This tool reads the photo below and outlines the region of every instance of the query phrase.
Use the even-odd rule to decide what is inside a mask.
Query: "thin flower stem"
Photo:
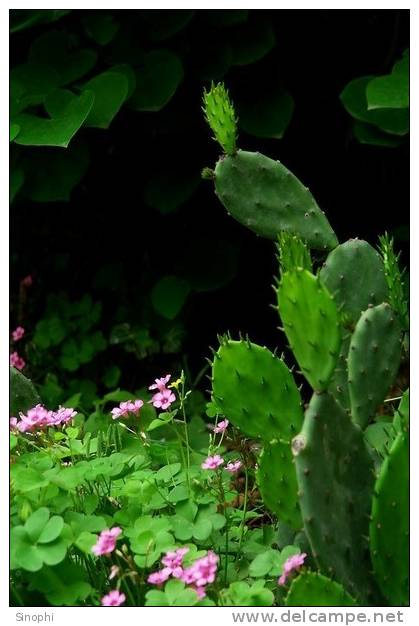
[[[245,523],[247,511],[248,499],[248,471],[246,465],[245,466],[245,489],[244,496],[243,511],[243,515],[242,520],[240,526],[240,536],[238,550],[238,554],[240,551],[244,534]]]

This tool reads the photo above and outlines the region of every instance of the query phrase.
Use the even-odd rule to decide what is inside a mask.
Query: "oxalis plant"
[[[214,181],[216,194],[231,215],[255,232],[276,242],[280,275],[274,287],[281,324],[299,370],[287,366],[285,359],[244,337],[233,340],[227,332],[210,361],[211,395],[208,404],[182,371],[166,374],[133,393],[119,389],[95,399],[93,413],[83,409],[75,395],[60,407],[45,406],[32,382],[16,369],[11,367],[11,603],[16,606],[40,605],[121,606],[266,606],[407,605],[408,599],[408,394],[399,375],[407,360],[408,311],[404,276],[390,236],[381,236],[378,251],[361,239],[338,244],[335,233],[308,189],[280,163],[260,154],[237,150],[236,114],[223,84],[204,93],[204,113],[223,152],[214,170],[206,168],[203,176]]]

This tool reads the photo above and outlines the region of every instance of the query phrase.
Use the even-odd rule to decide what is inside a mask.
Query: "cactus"
[[[203,108],[207,122],[215,134],[214,139],[221,145],[226,155],[232,155],[236,153],[237,121],[235,112],[227,91],[222,83],[216,85],[212,84],[209,93],[204,89],[203,104]]]
[[[340,584],[316,572],[307,571],[301,574],[292,581],[290,588],[285,600],[285,606],[356,606],[356,603]]]
[[[293,271],[299,268],[305,269],[311,272],[313,271],[312,262],[309,249],[300,237],[283,231],[278,235],[277,252],[278,252],[277,256],[280,266],[281,274],[289,271]]]
[[[298,503],[297,493],[298,489],[294,461],[289,444],[281,441],[274,441],[265,446],[259,458],[256,478],[260,493],[266,507],[276,514],[279,519],[287,524],[295,530],[300,530],[302,526],[302,521]]]
[[[295,456],[300,504],[305,530],[311,546],[313,556],[322,571],[339,581],[355,599],[370,599],[373,592],[369,575],[370,565],[364,556],[367,550],[368,518],[370,512],[372,488],[374,480],[372,462],[364,444],[362,433],[329,393],[314,394],[306,412],[302,432],[292,441],[292,449]]]
[[[337,245],[338,241],[324,213],[320,210],[311,193],[284,165],[261,154],[239,150],[234,156],[227,156],[220,159],[215,168],[215,182],[216,194],[229,213],[237,220],[261,236],[275,240],[281,231],[297,234],[315,249],[332,249]]]
[[[248,436],[261,438],[268,441],[278,437],[288,442],[301,428],[303,414],[300,395],[294,380],[285,363],[266,348],[254,344],[247,340],[235,341],[224,338],[218,352],[214,353],[213,370],[213,394],[215,402],[228,419]]]
[[[10,414],[17,417],[21,411],[24,413],[41,402],[38,394],[32,382],[19,371],[11,366],[10,368]]]
[[[401,355],[401,332],[400,325],[392,309],[386,302],[378,306],[367,309],[361,316],[357,323],[351,340],[348,361],[349,390],[351,402],[353,420],[363,428],[367,425],[370,418],[374,416],[377,406],[383,401],[390,386],[393,382],[399,367]]]
[[[379,247],[383,260],[385,276],[388,286],[389,295],[388,300],[398,317],[403,330],[407,330],[409,326],[409,316],[405,275],[405,269],[400,268],[399,262],[400,258],[400,253],[396,254],[394,251],[394,240],[386,234],[379,238]]]
[[[351,321],[356,322],[369,304],[375,305],[386,301],[388,296],[388,289],[384,271],[384,264],[379,254],[364,240],[352,239],[335,248],[329,255],[320,273],[321,280],[331,293],[335,295],[338,304]]]
[[[343,336],[337,363],[328,387],[328,390],[345,410],[350,411],[350,401],[348,379],[348,371],[347,364],[351,335],[343,330]]]
[[[370,527],[371,555],[375,574],[382,593],[388,600],[392,606],[407,606],[409,602],[409,591],[408,587],[409,571],[409,492],[408,488],[409,470],[409,444],[407,432],[402,432],[398,436],[382,465],[375,487],[373,499]]]
[[[300,367],[313,389],[320,391],[326,389],[337,363],[341,341],[341,327],[339,321],[339,314],[333,298],[317,277],[305,270],[298,270],[283,274],[277,291],[279,311],[288,340]]]

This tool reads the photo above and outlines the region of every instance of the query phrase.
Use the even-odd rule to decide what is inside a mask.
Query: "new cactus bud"
[[[237,120],[234,108],[229,96],[228,92],[223,83],[219,83],[215,86],[212,82],[211,88],[208,92],[204,89],[203,102],[203,109],[207,121],[214,134],[214,139],[219,143],[226,155],[234,155],[236,152],[237,128]]]

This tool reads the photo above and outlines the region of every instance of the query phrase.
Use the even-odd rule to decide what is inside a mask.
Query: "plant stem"
[[[239,541],[238,554],[240,551],[244,533],[245,521],[247,512],[248,498],[248,471],[246,465],[245,466],[245,489],[244,496],[243,511],[243,515],[240,527],[240,537]]]

